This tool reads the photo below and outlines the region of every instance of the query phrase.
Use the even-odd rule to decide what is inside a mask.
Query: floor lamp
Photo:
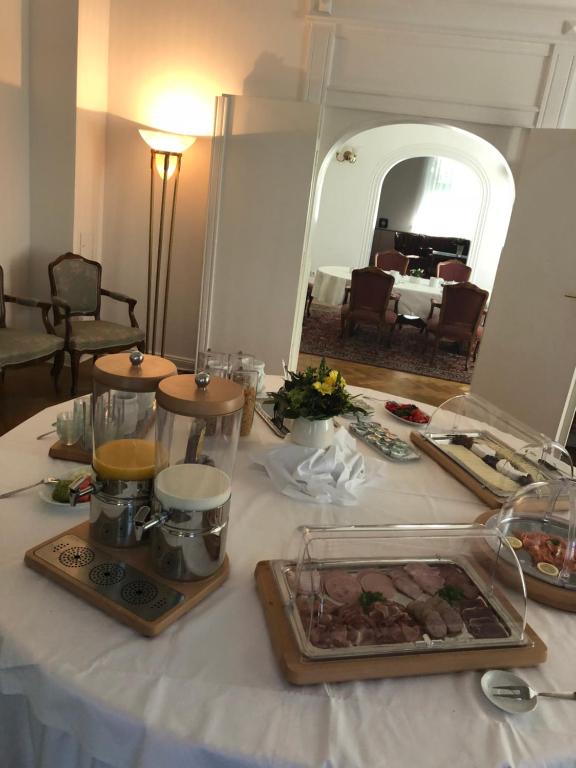
[[[164,356],[172,250],[177,194],[182,154],[194,143],[195,137],[187,135],[140,129],[139,133],[151,149],[150,172],[150,195],[146,328],[146,352],[155,354],[158,328],[158,318],[164,253],[166,249],[165,275],[162,302],[161,335],[160,355]],[[154,239],[155,189],[155,169],[162,181],[157,239],[156,244]],[[164,245],[165,222],[169,216],[167,250]],[[173,176],[171,203],[168,202],[169,192],[169,182]]]

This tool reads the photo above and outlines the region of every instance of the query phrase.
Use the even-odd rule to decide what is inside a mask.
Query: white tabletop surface
[[[231,563],[231,578],[218,591],[154,640],[143,638],[23,565],[24,550],[82,521],[86,512],[53,507],[40,500],[35,490],[0,502],[0,765],[4,768],[166,767],[281,766],[340,768],[383,766],[570,766],[576,765],[575,702],[546,700],[528,715],[512,716],[496,710],[481,694],[479,672],[295,688],[283,680],[273,656],[252,573],[258,560],[284,557],[296,526],[304,524],[472,522],[484,509],[477,499],[427,457],[407,466],[382,461],[369,451],[372,479],[361,491],[358,507],[300,504],[276,492],[265,474],[251,462],[251,451],[279,443],[271,431],[257,417],[251,437],[242,439],[234,477],[228,551]],[[50,438],[37,442],[35,436],[49,429],[59,406],[42,412],[0,439],[0,492],[71,468],[47,457]],[[528,620],[550,648],[546,665],[523,672],[534,688],[543,690],[576,689],[574,638],[576,617],[530,603]],[[374,393],[377,418],[405,438],[410,430],[384,413],[385,394]],[[279,380],[268,381],[269,388],[277,388]]]

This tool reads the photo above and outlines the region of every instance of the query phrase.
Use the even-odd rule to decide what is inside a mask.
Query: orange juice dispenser
[[[140,507],[149,504],[156,467],[156,409],[155,394],[159,382],[178,373],[175,364],[163,358],[135,351],[131,353],[111,354],[96,360],[93,373],[93,488],[90,513],[90,532],[93,539],[103,544],[118,547],[131,547],[137,544],[134,528],[134,516]]]

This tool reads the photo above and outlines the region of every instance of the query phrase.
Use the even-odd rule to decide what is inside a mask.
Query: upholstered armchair
[[[54,334],[54,329],[49,320],[50,304],[32,299],[15,297],[4,293],[4,286],[3,271],[0,266],[0,373],[3,379],[5,369],[9,367],[17,367],[49,359],[56,355],[64,346],[64,341]],[[47,332],[43,333],[6,327],[6,306],[8,302],[31,308],[41,309],[43,322]]]
[[[136,346],[144,352],[144,333],[138,326],[134,313],[136,300],[125,295],[107,290],[101,287],[102,266],[98,263],[69,252],[48,265],[56,334],[65,340],[63,350],[56,356],[54,372],[56,384],[64,362],[64,353],[68,352],[71,358],[72,380],[71,394],[76,395],[80,359],[83,354],[95,355],[122,351]],[[102,295],[127,304],[130,326],[101,320],[100,311]],[[94,318],[86,321],[78,318]]]
[[[342,337],[352,333],[358,323],[374,325],[377,327],[377,343],[380,343],[382,332],[386,325],[390,326],[388,344],[391,344],[391,337],[397,318],[397,298],[394,311],[388,307],[394,283],[394,277],[376,267],[368,267],[363,269],[353,270],[351,278],[350,303],[342,306],[341,315],[341,333]]]
[[[438,303],[433,300],[425,331],[425,347],[430,333],[434,338],[434,343],[432,359],[434,359],[440,339],[445,339],[467,345],[466,370],[479,342],[481,334],[479,330],[485,313],[485,309],[489,296],[488,292],[468,282],[444,286],[442,300],[438,308]],[[439,308],[439,313],[434,313]]]
[[[472,271],[470,267],[456,260],[448,260],[450,261],[438,262],[436,269],[436,276],[447,281],[464,282],[469,282]]]

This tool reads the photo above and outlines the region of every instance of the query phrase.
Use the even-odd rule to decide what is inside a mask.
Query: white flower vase
[[[334,424],[332,418],[313,420],[301,417],[294,420],[291,429],[291,439],[293,443],[303,446],[318,449],[323,449],[328,447],[332,444],[334,435]]]

